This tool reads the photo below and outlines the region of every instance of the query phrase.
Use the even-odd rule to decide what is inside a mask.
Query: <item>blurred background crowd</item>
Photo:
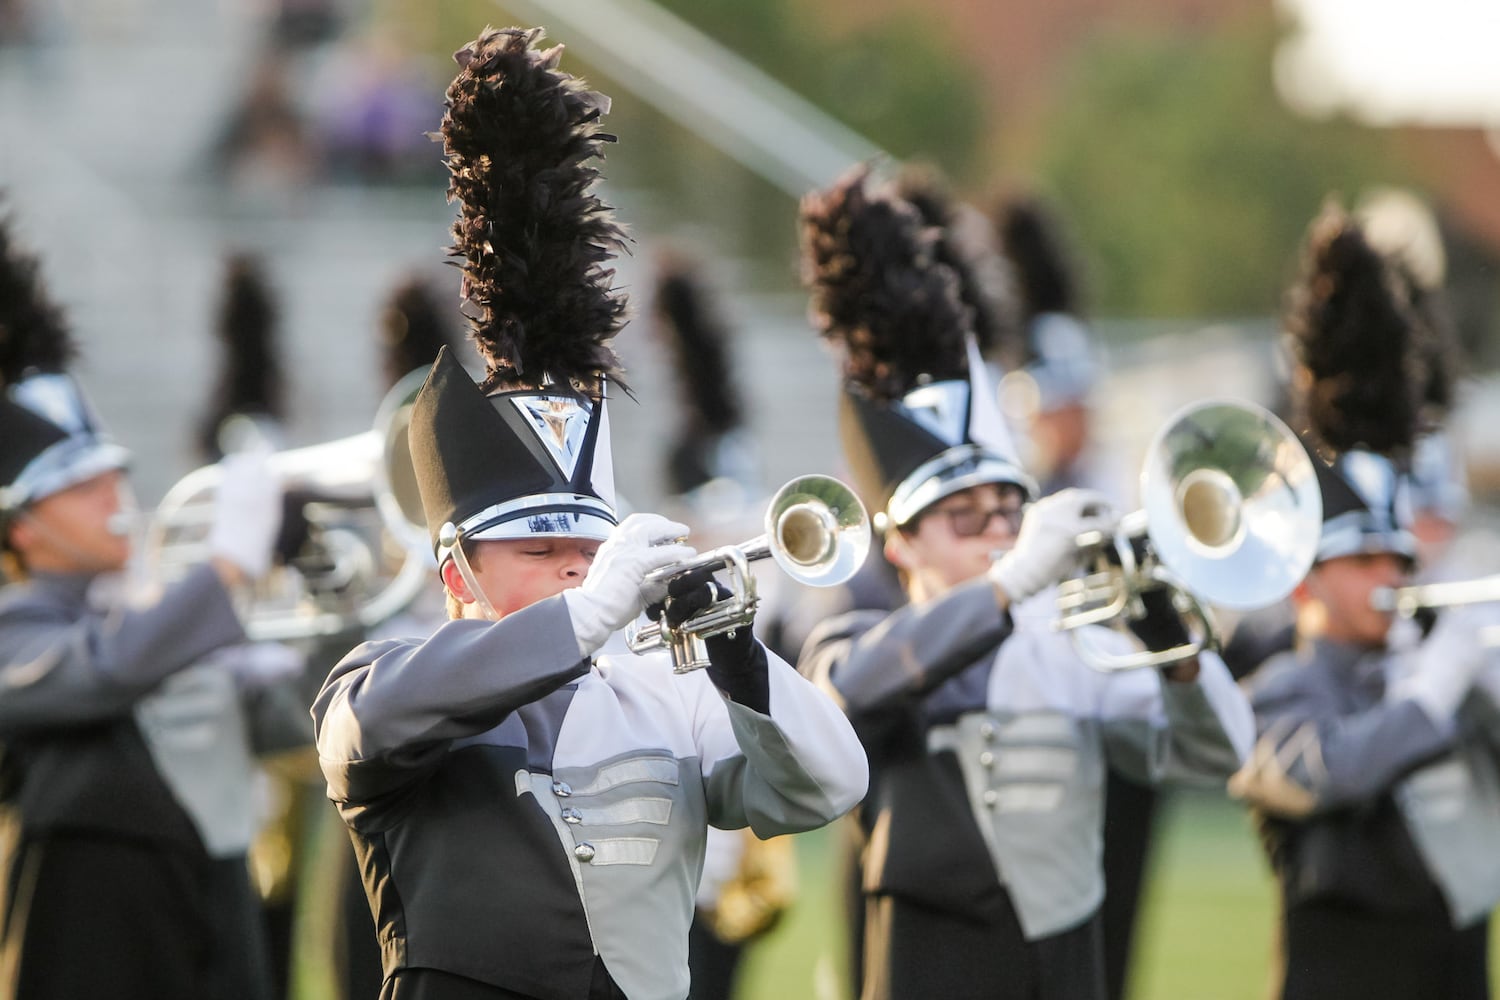
[[[1500,66],[1492,55],[1500,14],[1461,0],[1402,5],[1330,0],[1136,0],[1132,3],[929,0],[757,0],[502,0],[0,0],[0,184],[19,236],[36,251],[84,349],[78,371],[115,435],[135,450],[135,486],[148,506],[201,460],[196,436],[218,356],[212,335],[226,254],[252,254],[274,299],[287,445],[323,442],[368,429],[386,385],[378,333],[389,288],[415,272],[457,311],[458,274],[442,266],[451,216],[436,130],[452,52],[485,24],[540,24],[568,47],[567,68],[614,98],[606,200],[633,231],[637,247],[617,268],[639,318],[652,316],[655,268],[667,253],[691,255],[722,299],[761,481],[840,470],[833,415],[837,379],[808,323],[797,261],[796,199],[862,159],[930,163],[982,213],[1017,191],[1042,197],[1064,223],[1093,337],[1089,445],[1125,493],[1147,439],[1180,404],[1214,394],[1278,404],[1284,370],[1277,323],[1304,229],[1328,195],[1403,222],[1445,292],[1462,357],[1451,427],[1471,496],[1460,531],[1486,537],[1500,483],[1500,379]],[[1180,796],[1166,807],[1130,996],[1235,998],[1262,994],[1273,929],[1272,886],[1244,815],[1229,802]],[[743,997],[840,996],[844,968],[832,834],[802,837],[799,901],[750,957]],[[614,409],[617,485],[635,507],[655,510],[670,493],[663,462],[682,413],[672,404],[669,350],[639,321],[616,340],[639,404]],[[332,975],[315,954],[298,959],[298,996],[322,1000]]]

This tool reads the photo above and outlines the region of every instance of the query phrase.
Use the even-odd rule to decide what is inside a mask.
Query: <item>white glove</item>
[[[688,533],[687,526],[656,514],[638,513],[629,516],[617,526],[599,549],[581,587],[564,593],[581,655],[590,656],[605,643],[611,634],[623,628],[640,615],[648,600],[642,591],[645,577],[654,570],[690,560],[696,555],[694,548],[676,541]]]
[[[264,448],[227,455],[219,464],[221,476],[216,495],[213,525],[209,537],[209,549],[213,555],[231,561],[252,579],[264,576],[270,568],[274,546],[282,519],[282,489],[278,477],[269,464],[270,452]]]
[[[1395,699],[1408,698],[1417,701],[1435,722],[1445,723],[1453,717],[1484,666],[1496,659],[1497,650],[1484,646],[1480,633],[1500,620],[1500,613],[1491,604],[1443,610],[1431,633],[1416,651],[1414,669],[1392,686],[1390,696]]]
[[[1076,568],[1080,559],[1077,537],[1090,530],[1112,535],[1118,517],[1105,497],[1098,492],[1074,488],[1064,490],[1035,502],[1026,512],[1013,548],[990,566],[988,576],[992,583],[1006,595],[1011,604],[1016,604],[1059,582]]]

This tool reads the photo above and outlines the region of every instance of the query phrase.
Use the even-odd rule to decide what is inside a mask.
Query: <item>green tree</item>
[[[1091,306],[1096,313],[1123,316],[1192,316],[1261,314],[1278,307],[1305,227],[1330,192],[1351,198],[1369,183],[1410,183],[1409,172],[1385,134],[1341,120],[1318,122],[1297,117],[1279,101],[1271,79],[1276,32],[1267,22],[1229,25],[1209,35],[1138,34],[1099,36],[1080,48],[1063,74],[1032,171],[1043,187],[1063,205],[1088,265]]]
[[[971,176],[983,168],[980,158],[986,120],[982,78],[974,67],[952,57],[958,43],[944,34],[940,21],[914,10],[836,37],[815,18],[816,6],[777,0],[660,0],[662,5],[899,158],[920,158],[937,163],[955,177]]]

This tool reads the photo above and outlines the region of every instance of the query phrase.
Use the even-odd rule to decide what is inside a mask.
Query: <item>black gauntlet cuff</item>
[[[767,654],[764,647],[754,636],[750,627],[746,625],[736,630],[731,638],[729,632],[704,639],[709,655],[710,663],[707,669],[710,679],[731,701],[764,715],[769,715],[769,687]]]
[[[733,639],[726,633],[703,639],[710,661],[707,671],[713,684],[732,701],[762,714],[769,714],[768,660],[764,647],[755,639],[750,625],[746,624],[735,630]],[[669,584],[667,597],[662,608],[647,610],[652,617],[663,616],[668,624],[675,628],[716,602],[731,597],[728,589],[713,578],[713,567],[682,575]]]

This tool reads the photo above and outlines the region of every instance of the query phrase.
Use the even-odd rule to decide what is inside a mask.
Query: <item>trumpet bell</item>
[[[1141,475],[1141,489],[1148,536],[1159,561],[1199,598],[1229,609],[1261,608],[1285,597],[1307,573],[1315,557],[1323,518],[1321,494],[1310,458],[1295,434],[1273,415],[1261,407],[1239,401],[1209,400],[1183,408],[1159,430],[1149,447]]]
[[[789,481],[773,497],[768,507],[765,520],[766,537],[771,556],[785,573],[798,582],[817,587],[835,586],[850,579],[863,563],[870,545],[870,522],[862,503],[848,486],[833,477],[810,475]]]

